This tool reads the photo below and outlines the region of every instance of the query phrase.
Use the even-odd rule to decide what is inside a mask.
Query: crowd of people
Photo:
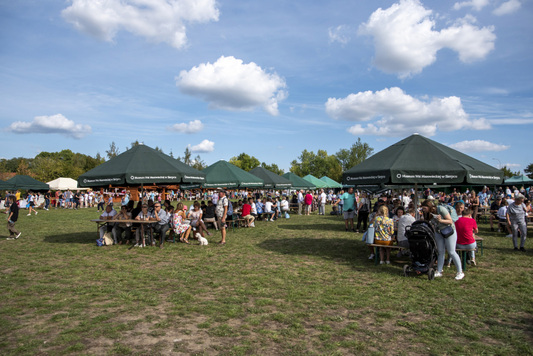
[[[159,238],[159,247],[163,248],[167,233],[170,231],[168,238],[189,244],[189,238],[201,239],[213,234],[208,231],[207,224],[212,224],[214,229],[222,232],[219,244],[225,244],[227,224],[238,224],[252,229],[258,219],[272,222],[282,218],[290,218],[291,211],[300,215],[325,215],[326,205],[331,204],[331,214],[343,214],[345,230],[358,233],[367,231],[369,225],[374,226],[374,243],[386,245],[396,242],[401,249],[398,256],[409,256],[409,244],[405,230],[418,219],[429,222],[434,228],[438,255],[436,277],[442,276],[444,265],[450,266],[452,261],[457,269],[456,280],[464,277],[456,247],[472,250],[476,248],[475,235],[478,231],[477,223],[484,211],[488,214],[491,231],[503,231],[513,242],[514,249],[524,251],[527,234],[527,215],[533,213],[530,202],[533,197],[533,189],[510,187],[493,192],[485,187],[478,192],[468,189],[464,192],[454,191],[448,194],[427,189],[423,191],[420,205],[415,207],[414,190],[392,194],[380,194],[373,204],[370,196],[364,192],[355,192],[353,188],[338,192],[320,190],[316,191],[240,191],[228,192],[220,188],[214,191],[165,192],[145,191],[136,206],[128,190],[118,193],[91,191],[57,191],[53,194],[49,191],[44,194],[29,192],[25,198],[28,215],[37,214],[36,204],[44,198],[43,209],[55,208],[74,209],[95,207],[102,212],[99,219],[110,220],[100,228],[100,239],[103,240],[107,232],[113,244],[131,243],[135,246],[144,246],[143,240],[145,231]],[[21,195],[19,191],[6,194],[4,203],[8,217],[9,239],[18,239],[21,234],[15,227]],[[379,253],[380,264],[390,264],[390,248],[380,248]],[[188,195],[205,199],[193,200],[191,206],[186,206]],[[470,253],[470,263],[476,265],[475,252]],[[113,205],[120,196],[120,210],[116,210]],[[138,224],[138,220],[150,220],[150,225]],[[371,247],[369,259],[376,258]],[[446,251],[449,256],[447,265],[445,259]]]

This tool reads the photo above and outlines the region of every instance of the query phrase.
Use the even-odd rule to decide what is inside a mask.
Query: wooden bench
[[[407,248],[396,245],[389,245],[371,244],[367,244],[367,246],[374,247],[374,254],[375,258],[374,259],[375,265],[378,265],[379,263],[379,248],[388,248],[390,249],[403,250]]]

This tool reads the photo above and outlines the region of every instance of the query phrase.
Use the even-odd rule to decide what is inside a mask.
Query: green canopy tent
[[[304,176],[303,179],[314,185],[317,188],[327,188],[327,186],[325,182],[317,178],[310,174]]]
[[[343,188],[341,184],[326,176],[324,176],[320,178],[320,180],[327,184],[327,188],[339,189]]]
[[[505,180],[503,184],[504,185],[532,185],[533,183],[533,179],[530,178],[524,175],[520,175],[522,176],[514,176]]]
[[[205,182],[203,184],[203,188],[214,188],[218,187],[227,188],[261,188],[264,184],[263,180],[254,175],[249,173],[234,165],[223,160],[221,160],[202,170],[206,176]]]
[[[503,180],[503,172],[487,164],[446,146],[417,134],[414,134],[377,153],[366,160],[343,173],[343,184],[356,186],[371,184],[377,184],[385,186],[414,184],[416,191],[419,184],[424,185],[436,184],[441,185],[493,185],[500,184]]]
[[[0,184],[0,189],[5,190],[23,190],[42,191],[46,191],[50,189],[48,184],[39,181],[29,176],[25,175],[17,175]]]
[[[286,178],[278,175],[277,174],[262,167],[257,167],[249,171],[249,173],[254,175],[258,177],[264,181],[264,188],[284,189],[288,189],[292,187],[292,182]]]
[[[309,189],[313,189],[316,187],[315,186],[297,175],[291,172],[286,173],[281,176],[285,178],[292,182],[292,189],[305,189],[305,190]]]
[[[110,185],[118,186],[123,185],[166,184],[195,183],[203,183],[205,180],[205,173],[197,170],[167,155],[149,147],[141,144],[136,146],[83,174],[78,179],[79,187],[100,187]]]

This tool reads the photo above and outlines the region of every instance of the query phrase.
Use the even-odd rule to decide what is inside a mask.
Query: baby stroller
[[[411,265],[404,265],[404,275],[407,277],[412,273],[416,275],[427,274],[429,280],[434,279],[435,271],[434,265],[438,255],[434,235],[434,229],[427,221],[415,221],[412,225],[406,228],[406,236],[408,240],[410,250],[412,257],[412,261]]]

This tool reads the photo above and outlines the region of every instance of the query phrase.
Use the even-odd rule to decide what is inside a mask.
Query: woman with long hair
[[[441,205],[435,206],[431,200],[425,200],[422,204],[422,216],[423,220],[428,221],[435,228],[435,239],[438,251],[437,270],[434,277],[442,277],[443,268],[445,259],[446,250],[456,266],[457,272],[455,279],[460,280],[464,278],[464,275],[460,259],[456,251],[457,235],[452,217],[446,208]],[[444,228],[452,226],[453,232],[450,236],[445,238],[441,232]]]
[[[183,203],[179,202],[177,205],[176,211],[173,217],[173,228],[175,233],[180,237],[180,241],[188,244],[188,238],[192,227],[189,223],[184,220],[186,220],[186,216]]]
[[[393,220],[389,216],[389,208],[385,205],[381,205],[378,210],[373,220],[374,228],[374,244],[388,245],[392,245],[393,242],[392,239],[394,232],[394,224]],[[385,264],[384,258],[386,253],[386,264],[390,264],[390,248],[380,248],[380,264]]]

